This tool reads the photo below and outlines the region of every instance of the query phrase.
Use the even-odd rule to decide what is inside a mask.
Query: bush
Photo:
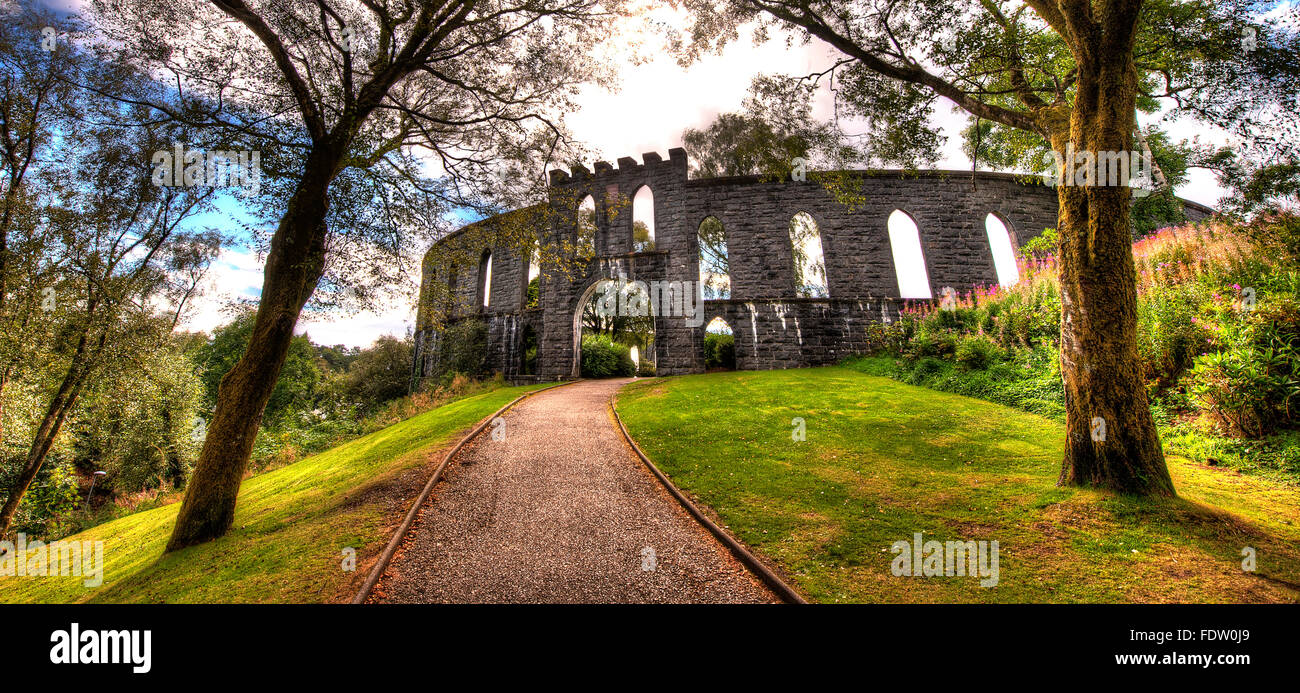
[[[1204,291],[1197,285],[1184,284],[1171,286],[1154,286],[1144,293],[1143,300],[1138,302],[1138,350],[1142,363],[1145,381],[1161,389],[1174,384],[1192,364],[1197,354],[1203,352],[1208,336],[1207,330],[1197,317],[1197,307],[1202,302]]]
[[[895,353],[901,350],[907,343],[911,335],[908,331],[912,324],[910,321],[898,320],[887,323],[870,321],[865,324],[866,337],[866,353]]]
[[[307,336],[299,335],[292,338],[286,359],[281,369],[274,389],[263,414],[263,425],[272,427],[290,422],[297,414],[311,410],[319,392],[322,375],[318,367],[315,350]],[[250,310],[242,313],[231,322],[215,329],[210,340],[196,351],[194,359],[206,392],[208,412],[215,408],[220,381],[245,354],[257,314]]]
[[[1271,214],[1262,215],[1245,228],[1246,232],[1269,253],[1290,264],[1300,263],[1300,215]]]
[[[1042,259],[1056,254],[1059,243],[1059,234],[1056,228],[1047,228],[1040,234],[1022,245],[1020,249],[1020,256],[1027,260]]]
[[[357,405],[365,412],[374,411],[387,402],[407,395],[410,383],[413,343],[411,339],[400,339],[388,334],[377,339],[372,347],[361,352],[349,366],[344,380],[346,393],[349,400]]]
[[[734,370],[736,366],[734,335],[730,334],[706,333],[704,340],[705,370],[720,369]]]
[[[1187,377],[1187,389],[1196,403],[1223,432],[1251,438],[1259,438],[1297,420],[1296,409],[1300,404],[1300,316],[1300,305],[1294,295],[1264,303],[1242,319],[1223,322],[1217,331],[1226,348],[1200,355]]]
[[[1285,431],[1260,439],[1245,440],[1223,437],[1205,428],[1200,421],[1178,422],[1160,433],[1168,451],[1210,466],[1220,466],[1292,483],[1300,479],[1300,431]]]
[[[590,378],[630,377],[636,374],[636,366],[631,357],[630,348],[625,345],[614,343],[608,335],[583,335],[582,344],[581,364],[580,368],[582,377]]]
[[[956,351],[957,337],[952,331],[935,328],[928,324],[924,324],[918,328],[916,333],[904,354],[914,359],[930,357],[952,357]],[[946,313],[949,311],[936,311],[936,314]]]
[[[441,332],[440,347],[440,354],[433,376],[440,376],[455,373],[477,376],[483,373],[487,359],[488,328],[485,322],[475,319],[466,319],[449,326]]]
[[[1299,453],[1300,394],[1300,216],[1264,216],[1244,226],[1218,222],[1163,229],[1133,244],[1137,285],[1138,351],[1154,416],[1169,450],[1244,470],[1265,471],[1295,478]],[[1020,280],[1014,287],[981,287],[959,297],[952,310],[940,310],[928,301],[905,306],[897,323],[868,334],[868,352],[874,356],[849,359],[845,366],[912,384],[977,397],[1057,418],[1065,416],[1059,350],[1061,300],[1055,259],[1043,252],[1056,241],[1045,234],[1042,241],[1026,245]]]
[[[174,343],[139,354],[129,368],[101,371],[99,381],[85,394],[77,417],[66,426],[76,447],[75,460],[79,472],[88,477],[95,470],[105,471],[108,475],[96,485],[96,492],[135,493],[163,486],[183,488],[197,458],[202,440],[200,429],[204,420],[204,386],[192,360]]]
[[[983,370],[1002,358],[1001,348],[988,336],[981,334],[963,336],[957,342],[954,358],[959,365],[968,370]]]
[[[73,525],[74,515],[80,504],[79,486],[72,465],[66,462],[55,460],[47,460],[46,467],[34,481],[20,502],[10,531],[51,539],[66,535]]]
[[[649,360],[643,358],[638,365],[637,374],[638,377],[654,377],[656,374],[656,364]]]

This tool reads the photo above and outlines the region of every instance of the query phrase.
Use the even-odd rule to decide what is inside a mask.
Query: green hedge
[[[581,376],[588,378],[629,377],[636,374],[636,365],[632,359],[629,347],[615,343],[607,335],[584,335],[582,339]]]
[[[705,363],[707,369],[735,369],[736,363],[734,340],[734,335],[728,334],[706,333],[704,341]]]

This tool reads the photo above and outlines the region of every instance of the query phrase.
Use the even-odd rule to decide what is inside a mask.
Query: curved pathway
[[[388,569],[376,601],[452,603],[544,603],[775,602],[779,601],[663,489],[622,439],[606,406],[612,394],[629,380],[584,381],[528,397],[504,415],[503,439],[494,439],[491,425],[460,452],[436,487],[404,547]]]

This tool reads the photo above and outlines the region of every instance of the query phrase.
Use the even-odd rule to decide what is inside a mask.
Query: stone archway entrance
[[[648,362],[652,364],[656,362],[656,335],[655,320],[651,308],[651,297],[644,283],[602,278],[595,281],[583,291],[574,309],[572,326],[573,354],[569,372],[572,377],[582,377],[583,336],[596,333],[606,336],[618,347],[629,350],[634,365],[640,371],[640,363]]]
[[[583,333],[583,314],[588,304],[596,293],[608,279],[598,279],[589,286],[582,294],[574,309],[572,330],[573,346],[572,352],[573,356],[570,375],[575,378],[581,377],[582,339]]]

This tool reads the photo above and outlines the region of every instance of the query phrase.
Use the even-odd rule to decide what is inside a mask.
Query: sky
[[[688,128],[704,128],[720,113],[739,110],[753,76],[762,73],[807,74],[827,68],[833,51],[818,43],[790,46],[778,39],[757,46],[745,38],[728,46],[722,53],[706,56],[686,69],[667,56],[652,56],[648,63],[634,64],[631,58],[615,62],[620,85],[615,92],[596,87],[583,88],[576,110],[566,116],[570,131],[608,162],[627,155],[640,161],[644,152],[656,152],[667,158],[667,149],[682,146],[682,133]],[[203,295],[195,301],[192,313],[182,325],[184,329],[209,331],[229,319],[223,308],[234,299],[255,299],[261,291],[263,260],[245,247],[226,248],[210,270]],[[366,346],[384,334],[402,335],[414,324],[414,297],[394,292],[386,306],[374,311],[332,317],[303,315],[297,332],[309,334],[314,342],[330,345]],[[970,161],[961,152],[960,130],[967,123],[964,115],[952,112],[950,103],[941,100],[935,122],[949,138],[936,168],[969,169]],[[1181,197],[1212,206],[1223,193],[1209,172],[1192,169],[1189,182],[1176,191]],[[1164,122],[1174,140],[1198,136],[1204,141],[1222,142],[1225,138],[1191,122]],[[236,205],[224,204],[219,212],[199,221],[234,230],[241,213]],[[658,10],[655,15],[667,24],[680,26],[680,20],[667,10]],[[822,99],[813,114],[821,119],[830,117],[829,99]],[[61,8],[77,6],[79,0],[47,0],[47,4]],[[1145,125],[1159,117],[1142,119]]]

